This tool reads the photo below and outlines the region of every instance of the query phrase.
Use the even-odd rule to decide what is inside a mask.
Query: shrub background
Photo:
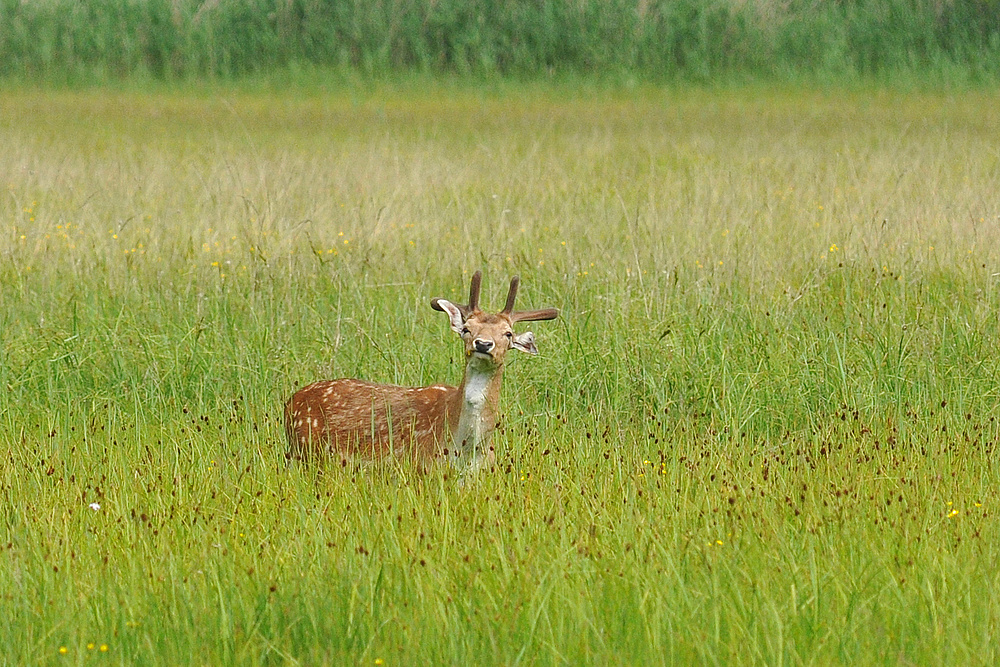
[[[628,75],[645,80],[706,80],[718,77],[781,79],[905,76],[951,82],[992,81],[1000,70],[1000,3],[993,0],[789,0],[653,0],[511,1],[461,0],[267,0],[198,2],[191,0],[1,0],[0,5],[0,76],[67,79],[145,76],[156,78],[224,77],[316,67],[375,74],[419,72],[526,76],[568,74]]]

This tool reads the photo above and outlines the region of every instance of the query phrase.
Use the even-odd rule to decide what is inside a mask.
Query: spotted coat
[[[313,383],[296,392],[286,404],[285,420],[290,456],[300,460],[320,457],[361,458],[381,458],[390,454],[401,455],[410,451],[421,459],[431,458],[440,454],[448,445],[447,437],[457,428],[461,407],[459,388],[452,386],[405,387],[372,383],[355,379],[338,379]]]

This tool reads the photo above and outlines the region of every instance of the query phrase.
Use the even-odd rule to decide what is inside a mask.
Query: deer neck
[[[460,407],[458,423],[453,432],[455,449],[454,455],[449,457],[453,467],[469,471],[474,471],[487,465],[494,459],[489,447],[489,437],[496,421],[500,388],[502,383],[503,366],[495,366],[472,356],[466,366],[464,376],[458,392]]]

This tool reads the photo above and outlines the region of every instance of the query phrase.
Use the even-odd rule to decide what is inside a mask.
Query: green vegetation
[[[202,0],[0,0],[0,76],[73,82],[130,77],[168,79],[272,74],[280,77],[313,75],[315,69],[383,75],[418,72],[451,73],[481,77],[508,76],[535,78],[568,73],[642,81],[745,79],[815,80],[819,81],[888,78],[954,83],[995,82],[1000,72],[1000,3],[995,0],[549,0],[418,0],[412,1]]]
[[[640,90],[597,96],[540,87],[495,94],[461,87],[420,92],[383,89],[275,96],[232,90],[151,93],[11,91],[0,100],[0,570],[0,661],[12,664],[691,664],[996,664],[1000,609],[997,442],[1000,399],[1000,99],[994,94],[789,93],[743,89],[727,92]],[[498,306],[511,273],[521,273],[523,306],[558,306],[561,319],[533,325],[541,356],[515,359],[506,374],[504,427],[495,435],[500,467],[463,490],[440,469],[421,477],[404,465],[317,471],[285,462],[280,406],[297,385],[325,377],[350,376],[409,384],[459,380],[458,342],[428,298],[463,294],[474,269],[484,269],[484,304]]]

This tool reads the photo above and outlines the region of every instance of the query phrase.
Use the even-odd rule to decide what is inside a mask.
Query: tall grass
[[[290,98],[225,89],[207,93],[19,92],[0,101],[0,300],[0,644],[5,662],[191,664],[637,663],[996,663],[997,578],[998,305],[998,101],[995,95],[638,92],[594,100],[566,91],[527,88],[495,97],[473,89],[318,93]],[[298,384],[336,375],[412,384],[459,380],[458,342],[427,299],[462,294],[474,269],[485,269],[484,303],[496,305],[509,274],[522,274],[521,304],[560,307],[561,319],[534,326],[541,355],[512,362],[505,379],[498,468],[462,490],[441,469],[420,477],[404,466],[318,471],[285,463],[281,403]]]
[[[843,2],[751,0],[623,0],[472,2],[464,0],[405,2],[238,1],[198,2],[191,0],[45,0],[40,2],[0,1],[0,76],[72,81],[126,77],[182,78],[221,77],[290,72],[319,68],[370,75],[406,72],[442,72],[488,76],[540,77],[567,73],[636,78],[649,81],[733,79],[838,79],[905,77],[910,80],[956,82],[995,81],[1000,61],[1000,6],[987,0],[854,0]]]

